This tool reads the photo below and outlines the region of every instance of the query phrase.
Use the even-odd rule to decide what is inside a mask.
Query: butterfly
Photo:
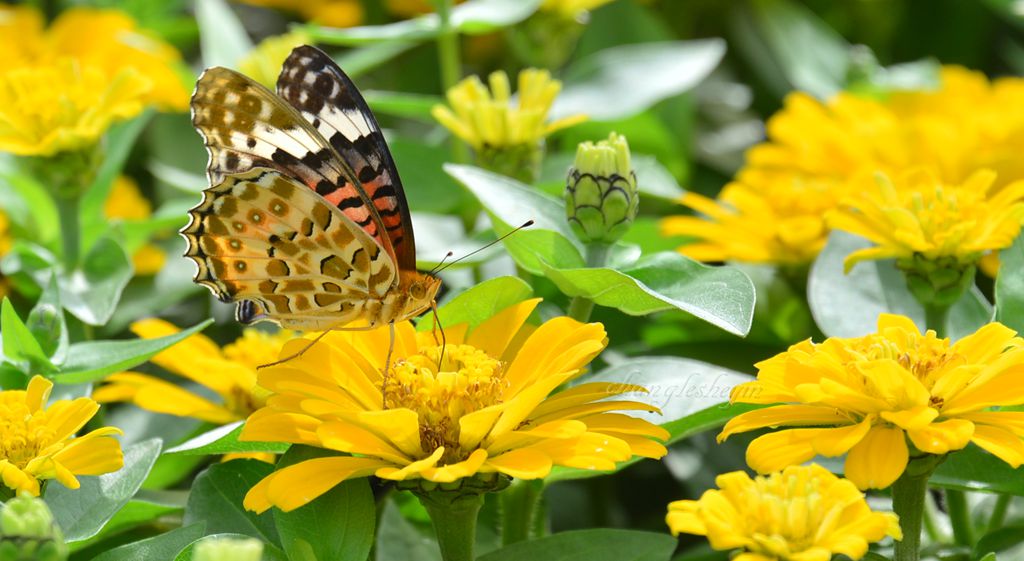
[[[237,303],[236,318],[244,324],[270,320],[289,330],[327,331],[361,319],[370,328],[416,317],[434,305],[441,279],[416,271],[415,241],[408,206],[396,166],[373,114],[351,80],[328,55],[312,46],[299,46],[287,57],[277,82],[276,94],[244,75],[223,67],[208,68],[199,79],[191,103],[193,124],[203,138],[209,154],[207,173],[209,184],[200,203],[189,211],[190,223],[180,231],[189,244],[185,255],[199,267],[193,281],[208,287],[221,301]]]

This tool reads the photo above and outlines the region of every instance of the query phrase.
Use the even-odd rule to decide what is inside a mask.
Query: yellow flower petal
[[[867,489],[871,488],[882,489],[889,487],[903,472],[910,457],[903,431],[895,428],[875,427],[868,433],[866,437],[848,453],[845,465],[845,476],[860,489]]]
[[[345,480],[369,475],[384,462],[371,458],[343,457],[328,457],[308,460],[281,469],[268,476],[252,488],[246,495],[243,504],[246,509],[261,513],[275,506],[286,512],[293,510],[307,504]]]

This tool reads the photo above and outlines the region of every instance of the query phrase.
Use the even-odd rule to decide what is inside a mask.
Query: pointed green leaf
[[[210,319],[190,328],[171,335],[149,339],[106,341],[90,341],[69,345],[68,358],[61,368],[61,373],[55,376],[56,382],[68,384],[98,380],[110,374],[142,364],[161,351],[208,327],[214,320]]]
[[[473,328],[507,307],[530,298],[533,293],[532,286],[517,277],[505,276],[487,280],[466,290],[438,309],[441,325],[446,326],[466,323]],[[417,330],[424,331],[433,329],[434,321],[432,315],[424,315],[417,326]]]
[[[289,444],[285,443],[257,442],[239,441],[239,437],[242,431],[244,421],[240,421],[212,429],[166,451],[165,454],[202,455],[222,455],[229,454],[263,452],[277,454],[283,453],[289,448]]]
[[[44,288],[43,293],[30,313],[27,320],[26,325],[40,345],[44,354],[48,356],[53,364],[59,365],[65,360],[69,341],[69,336],[60,297],[60,293],[56,276],[52,273],[49,284]]]
[[[7,360],[12,362],[27,373],[34,374],[40,370],[49,371],[53,369],[49,360],[30,330],[22,321],[8,299],[4,296],[0,313],[0,335],[2,335],[3,353]]]

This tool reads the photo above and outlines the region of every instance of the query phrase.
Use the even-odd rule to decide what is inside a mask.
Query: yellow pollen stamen
[[[38,411],[33,415],[23,403],[11,403],[9,404],[0,404],[0,432],[4,437],[0,442],[0,459],[7,460],[19,468],[25,468],[30,461],[40,455],[41,451],[55,439],[55,432],[48,425],[50,416],[44,411]]]

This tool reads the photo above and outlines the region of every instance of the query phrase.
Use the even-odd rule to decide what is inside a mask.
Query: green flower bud
[[[193,554],[194,561],[260,561],[263,551],[263,543],[253,538],[236,538],[222,537],[203,540],[196,544]]]
[[[976,271],[976,261],[960,261],[955,257],[940,258],[936,260],[930,259],[920,254],[916,254],[912,257],[897,260],[897,266],[904,274],[909,290],[923,306],[946,308],[953,305],[973,284]]]
[[[485,145],[476,152],[477,163],[483,168],[496,173],[510,177],[527,184],[533,184],[537,179],[545,152],[545,144],[543,140],[531,144],[524,144],[496,147]]]
[[[54,521],[52,515],[44,501],[23,492],[20,496],[11,499],[0,506],[0,561],[65,561],[68,556],[68,550],[61,531]]]
[[[631,165],[629,147],[625,137],[611,132],[608,139],[597,143],[585,142],[578,146],[574,167],[570,169],[564,194],[568,221],[579,238],[585,242],[614,243],[627,231],[636,216],[639,202],[636,177]]]

